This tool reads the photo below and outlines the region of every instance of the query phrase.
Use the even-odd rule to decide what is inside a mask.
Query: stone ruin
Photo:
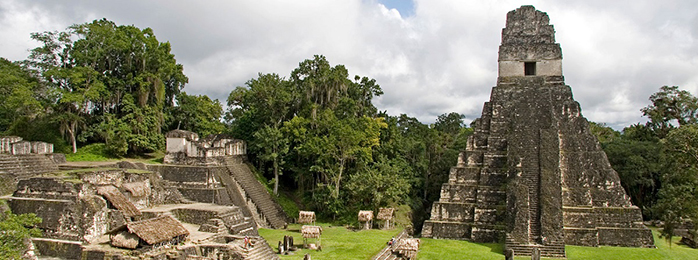
[[[286,226],[286,216],[245,163],[245,142],[220,135],[199,140],[195,133],[177,130],[168,133],[167,148],[171,161],[165,164],[148,164],[123,161],[103,168],[62,167],[69,170],[60,171],[55,163],[42,171],[18,175],[15,173],[27,171],[22,168],[7,168],[9,173],[19,176],[13,194],[6,199],[14,214],[35,213],[44,220],[39,226],[45,237],[32,239],[33,244],[40,255],[69,259],[278,259],[269,245],[258,234],[257,227],[281,228]],[[34,158],[39,156],[48,161],[47,156],[38,154],[4,155],[0,154],[0,158],[27,158],[28,165],[40,163]],[[248,248],[242,246],[244,236],[249,236],[256,246]],[[13,139],[5,143],[17,144],[17,140]],[[0,160],[0,172],[5,168]]]
[[[25,178],[58,170],[57,164],[65,162],[65,156],[62,154],[53,154],[53,144],[42,142],[34,142],[24,141],[21,137],[13,136],[4,136],[0,138],[0,195],[5,195],[13,192],[18,181]]]
[[[225,205],[235,205],[240,207],[245,217],[251,218],[256,227],[282,228],[287,225],[287,217],[280,206],[272,198],[263,185],[259,183],[254,174],[245,162],[246,158],[246,145],[244,141],[223,135],[212,135],[204,139],[199,139],[197,134],[189,131],[181,130],[174,130],[166,133],[167,141],[166,154],[163,165],[150,165],[148,169],[158,172],[170,187],[175,187],[187,200]]]
[[[14,136],[7,136],[3,137],[0,137],[0,153],[15,155],[26,154],[49,154],[53,153],[53,144],[44,142],[36,141],[33,142],[25,141],[20,137]]]
[[[157,173],[140,169],[105,168],[66,171],[20,180],[16,190],[7,201],[14,214],[34,213],[43,220],[39,225],[44,237],[31,240],[37,250],[43,257],[55,257],[64,259],[278,259],[271,248],[258,234],[253,222],[243,215],[241,208],[233,205],[221,205],[192,202],[183,197],[176,188],[170,187]],[[255,244],[253,249],[243,249],[243,236],[251,236]]]
[[[601,245],[639,247],[655,247],[651,231],[643,225],[640,208],[632,205],[620,183],[619,176],[612,168],[598,141],[590,132],[589,123],[581,114],[580,106],[573,98],[571,88],[565,85],[562,73],[562,53],[559,44],[555,42],[554,30],[546,13],[538,11],[532,6],[523,6],[508,13],[499,51],[499,75],[496,86],[492,90],[490,101],[485,103],[481,117],[474,122],[475,133],[469,137],[466,151],[460,154],[457,165],[451,169],[448,182],[443,184],[439,201],[432,204],[431,219],[424,223],[422,233],[423,237],[463,239],[479,242],[494,242],[505,241],[505,247],[516,255],[531,255],[535,249],[544,257],[565,257],[565,245],[597,246]]]
[[[229,157],[237,157],[246,155],[246,144],[243,140],[235,139],[222,134],[216,135],[211,135],[205,138],[199,139],[198,134],[189,131],[181,130],[174,130],[166,133],[166,155],[164,158],[164,163],[173,164],[198,165],[217,165],[221,164],[222,158]]]

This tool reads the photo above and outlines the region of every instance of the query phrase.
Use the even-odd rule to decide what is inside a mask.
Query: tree
[[[620,137],[620,132],[616,131],[610,127],[608,127],[605,123],[601,123],[589,122],[590,128],[591,133],[595,136],[596,136],[598,141],[602,144],[610,142]]]
[[[662,186],[658,193],[659,198],[655,209],[660,217],[665,223],[662,232],[669,240],[673,234],[674,228],[690,219],[694,223],[698,223],[698,179],[698,125],[693,124],[691,125],[684,125],[670,131],[662,142],[667,160],[666,170],[662,173]]]
[[[455,136],[460,132],[460,130],[463,126],[463,120],[465,116],[461,114],[455,112],[451,112],[451,113],[439,115],[436,120],[434,124],[433,128],[441,132]]]
[[[300,63],[298,68],[294,69],[291,73],[291,81],[298,93],[302,93],[303,97],[297,105],[301,115],[313,119],[317,116],[318,109],[330,109],[334,110],[342,97],[346,95],[347,90],[352,83],[348,78],[348,70],[342,65],[331,66],[324,56],[316,54],[312,60],[308,59]]]
[[[619,176],[623,187],[632,200],[633,204],[639,207],[645,217],[652,217],[650,209],[654,206],[657,200],[657,195],[661,182],[661,176],[664,165],[664,161],[662,148],[658,142],[644,141],[639,141],[626,138],[618,138],[606,143],[602,143],[602,147],[606,153],[610,163]]]
[[[259,148],[260,154],[259,156],[261,160],[270,162],[272,163],[274,178],[274,186],[273,191],[274,195],[278,195],[279,177],[281,174],[281,167],[284,162],[283,158],[288,153],[289,147],[288,141],[278,128],[269,126],[265,126],[262,130],[255,133],[254,136],[256,141],[255,144]]]
[[[650,96],[650,100],[652,104],[642,109],[643,115],[648,117],[651,121],[647,123],[658,133],[660,137],[664,137],[668,132],[672,128],[677,124],[680,126],[688,124],[694,124],[698,122],[698,99],[689,92],[685,90],[681,90],[676,86],[662,86],[659,91]]]
[[[40,101],[46,98],[46,91],[37,79],[32,75],[30,71],[22,67],[20,64],[11,62],[5,58],[0,58],[0,96],[4,97],[0,101],[0,132],[5,132],[15,124],[25,119],[33,119],[42,114],[45,105]]]
[[[217,100],[211,100],[207,95],[189,95],[185,92],[181,92],[176,97],[176,105],[173,107],[166,108],[166,120],[167,130],[184,129],[197,133],[201,136],[207,136],[211,134],[217,134],[222,133],[225,129],[225,125],[221,120],[223,109],[221,103]]]
[[[164,127],[164,108],[173,106],[175,97],[181,90],[188,80],[184,74],[182,65],[176,63],[169,44],[159,42],[150,28],[140,29],[133,26],[119,26],[109,20],[104,19],[71,26],[64,32],[33,33],[31,37],[44,45],[32,50],[27,64],[43,77],[43,81],[55,90],[57,97],[54,113],[71,143],[76,144],[75,139],[101,141],[107,142],[107,146],[123,146],[109,143],[113,140],[125,140],[128,152],[140,153],[159,148],[163,140],[161,132]],[[132,131],[119,131],[98,128],[114,125],[105,120],[120,121],[115,124],[127,124],[133,127]],[[84,124],[84,131],[79,134],[80,126]],[[118,137],[99,134],[118,134]]]
[[[347,189],[351,195],[352,201],[368,208],[377,208],[392,205],[397,205],[405,203],[411,191],[410,179],[413,175],[412,170],[406,161],[399,158],[390,160],[382,156],[370,166],[350,176],[347,182]]]

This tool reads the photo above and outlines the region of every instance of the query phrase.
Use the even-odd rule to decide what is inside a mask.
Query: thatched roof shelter
[[[402,239],[398,239],[395,243],[393,247],[392,251],[408,259],[414,259],[419,249],[420,240],[415,238],[406,238]]]
[[[147,244],[152,245],[156,244],[184,238],[189,235],[188,230],[177,220],[170,216],[167,215],[135,222],[130,222],[107,233],[108,234],[117,234],[125,230],[136,235]]]
[[[365,222],[370,221],[372,220],[374,216],[373,211],[367,210],[360,210],[358,214],[358,220],[361,222]]]
[[[322,232],[322,228],[320,226],[316,226],[304,225],[301,227],[301,231],[303,238],[320,238],[320,236]]]
[[[298,223],[305,224],[311,224],[315,222],[316,220],[315,212],[311,211],[300,211],[299,214]]]
[[[396,244],[395,250],[412,251],[418,251],[420,243],[420,240],[416,238],[405,238],[403,239],[399,239]]]
[[[138,247],[139,243],[139,238],[137,235],[123,231],[125,232],[116,233],[113,237],[112,235],[110,243],[112,246],[131,249],[135,249]]]
[[[379,212],[376,218],[380,220],[390,220],[393,218],[394,208],[379,208]]]
[[[138,216],[142,213],[136,208],[134,204],[129,201],[117,188],[112,185],[108,185],[106,186],[102,186],[97,188],[97,193],[103,196],[117,209],[122,212],[125,216],[129,217]]]

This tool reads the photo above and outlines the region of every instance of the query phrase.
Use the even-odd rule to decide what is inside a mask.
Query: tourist
[[[243,242],[244,248],[246,249],[249,247],[247,246],[251,246],[251,242],[249,237],[247,236],[245,236]]]

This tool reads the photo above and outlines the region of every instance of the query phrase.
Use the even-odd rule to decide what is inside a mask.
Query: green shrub
[[[25,240],[42,235],[39,229],[34,226],[42,222],[42,219],[37,217],[34,213],[17,215],[13,214],[9,211],[6,211],[0,215],[0,259],[20,259],[25,247]]]

